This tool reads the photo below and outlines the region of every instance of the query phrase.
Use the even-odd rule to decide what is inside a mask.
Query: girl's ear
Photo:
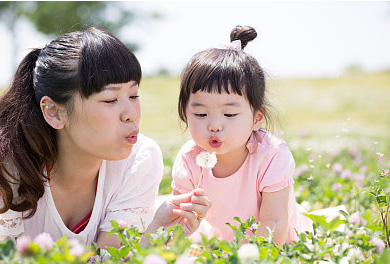
[[[63,107],[62,107],[54,102],[51,98],[47,96],[43,96],[40,101],[40,107],[45,120],[49,125],[55,129],[62,129],[64,126],[64,117],[62,117],[59,113],[62,111],[64,111]]]
[[[253,131],[258,131],[261,127],[264,119],[264,115],[261,111],[257,110],[255,113],[253,127]]]

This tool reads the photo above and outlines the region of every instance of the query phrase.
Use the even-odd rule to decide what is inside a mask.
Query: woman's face
[[[106,85],[101,92],[92,95],[87,99],[83,99],[78,93],[74,98],[74,105],[72,113],[65,120],[64,128],[59,131],[59,146],[63,146],[76,155],[88,155],[97,159],[116,160],[124,159],[129,156],[134,145],[137,141],[137,136],[139,132],[140,115],[141,115],[140,103],[138,95],[138,84],[134,80],[127,83],[113,84]]]

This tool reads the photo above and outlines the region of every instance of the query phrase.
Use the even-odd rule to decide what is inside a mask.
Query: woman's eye
[[[226,117],[234,117],[238,115],[239,114],[225,114]]]
[[[128,98],[135,100],[139,98],[139,95],[133,95],[135,96],[131,96]]]
[[[205,117],[208,115],[206,114],[193,114],[197,117]]]
[[[116,99],[112,99],[114,100],[109,100],[103,101],[106,103],[111,104],[116,102],[118,100]]]

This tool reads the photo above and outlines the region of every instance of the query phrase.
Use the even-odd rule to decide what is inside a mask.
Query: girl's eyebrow
[[[229,106],[238,107],[242,105],[238,102],[227,102],[229,103],[224,103],[223,106]],[[192,104],[191,102],[191,107],[204,107],[205,105],[201,103],[197,102],[193,102]]]
[[[191,102],[191,107],[202,107],[205,105],[197,102],[193,102],[192,104]]]

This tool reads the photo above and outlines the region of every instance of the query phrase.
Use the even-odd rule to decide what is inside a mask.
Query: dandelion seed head
[[[215,152],[211,153],[212,152],[203,151],[196,156],[196,164],[202,168],[213,168],[217,162],[217,158]]]

